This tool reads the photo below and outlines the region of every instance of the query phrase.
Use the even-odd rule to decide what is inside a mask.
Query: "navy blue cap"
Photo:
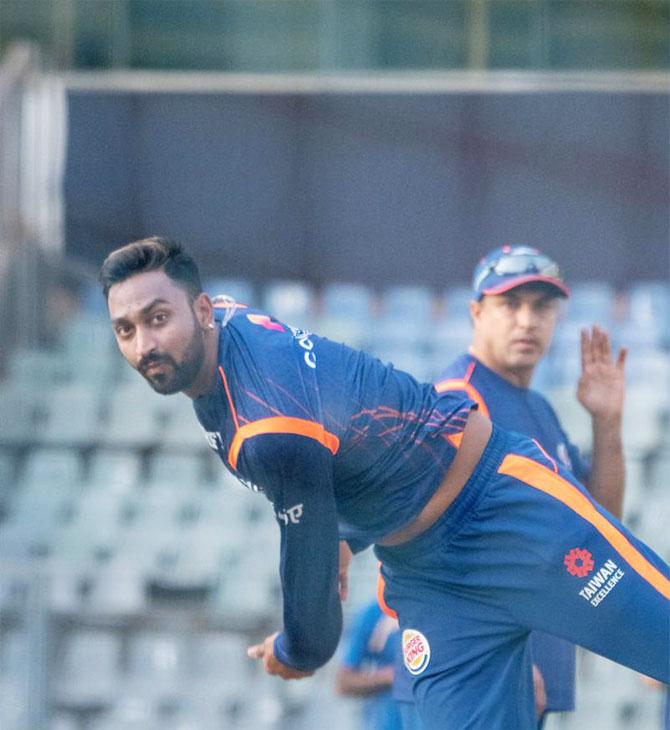
[[[472,285],[475,298],[480,301],[485,295],[500,294],[527,283],[534,282],[541,282],[556,288],[558,296],[569,297],[570,291],[563,280],[558,266],[554,261],[537,249],[529,246],[518,246],[505,245],[491,252],[481,259],[474,272]]]

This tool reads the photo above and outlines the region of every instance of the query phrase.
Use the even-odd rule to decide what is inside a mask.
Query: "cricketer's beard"
[[[151,353],[140,362],[137,369],[147,381],[154,391],[160,394],[169,395],[177,393],[189,388],[193,383],[197,376],[204,358],[204,336],[194,317],[194,327],[192,336],[186,348],[183,361],[179,363],[168,353]],[[169,371],[148,375],[146,371],[154,364],[167,365],[172,371],[172,375],[169,375]]]

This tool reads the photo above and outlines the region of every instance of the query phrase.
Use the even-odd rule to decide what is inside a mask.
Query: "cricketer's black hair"
[[[157,236],[153,236],[148,238],[129,243],[113,251],[107,256],[100,269],[99,280],[106,300],[112,286],[137,274],[161,269],[169,277],[185,289],[192,299],[198,296],[202,291],[201,279],[197,265],[192,257],[185,252],[181,244],[175,241]]]

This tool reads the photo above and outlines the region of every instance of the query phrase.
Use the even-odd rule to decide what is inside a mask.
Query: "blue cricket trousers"
[[[442,517],[426,532],[403,546],[375,549],[381,562],[382,596],[389,608],[397,613],[402,634],[405,669],[412,675],[413,693],[425,730],[533,730],[536,726],[528,632],[539,630],[559,636],[663,682],[670,682],[670,572],[662,560],[597,503],[580,484],[527,437],[495,429],[474,475]]]

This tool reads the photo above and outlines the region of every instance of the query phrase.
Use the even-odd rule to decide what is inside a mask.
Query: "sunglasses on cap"
[[[531,275],[537,275],[550,278],[562,282],[561,272],[557,264],[544,254],[522,253],[515,254],[511,252],[491,262],[480,271],[473,282],[473,287],[477,292],[486,278],[493,274],[503,277]]]

